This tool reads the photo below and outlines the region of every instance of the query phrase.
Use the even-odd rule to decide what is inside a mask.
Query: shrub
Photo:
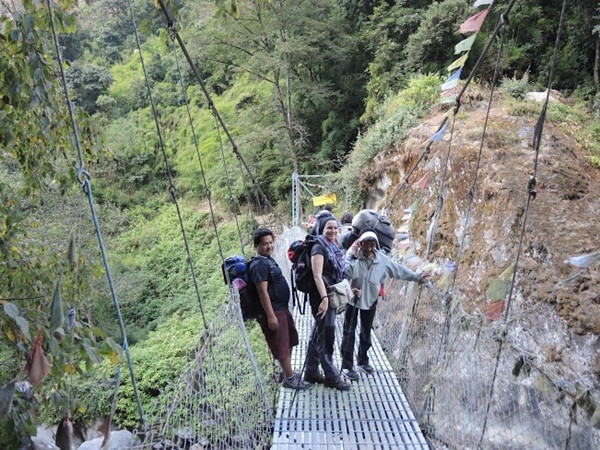
[[[377,113],[377,119],[365,135],[360,135],[353,150],[349,155],[347,163],[339,173],[338,176],[342,184],[349,187],[347,194],[352,203],[361,203],[362,191],[360,177],[365,175],[365,170],[376,156],[390,148],[393,144],[405,138],[409,130],[417,124],[418,118],[427,113],[431,105],[435,104],[439,97],[439,85],[442,79],[436,75],[419,75],[410,79],[407,87],[393,96],[389,97]]]
[[[529,73],[525,72],[522,78],[517,78],[516,74],[511,78],[503,77],[499,91],[504,94],[520,100],[524,99],[527,93],[530,89],[529,78]]]

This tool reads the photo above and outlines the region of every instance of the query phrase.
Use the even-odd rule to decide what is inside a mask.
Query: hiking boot
[[[325,381],[324,385],[327,387],[334,388],[341,391],[349,391],[351,388],[351,384],[347,382],[342,380],[341,376],[336,379],[330,380],[325,380]]]
[[[299,374],[295,373],[292,377],[291,379],[285,378],[282,384],[283,388],[289,388],[299,390],[304,390],[310,387],[310,383],[307,382],[303,380],[302,379]]]
[[[318,372],[315,373],[311,372],[307,372],[304,376],[304,380],[309,383],[322,384],[326,383],[325,382],[325,377],[322,373]]]
[[[375,369],[367,363],[359,366],[360,368],[361,369],[368,374],[373,374],[375,371]]]
[[[357,372],[352,369],[344,369],[342,372],[346,378],[352,381],[357,381],[359,380],[359,376]]]

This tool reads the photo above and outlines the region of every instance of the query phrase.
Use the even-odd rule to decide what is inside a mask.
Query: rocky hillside
[[[600,335],[600,264],[596,264],[569,283],[563,285],[559,283],[578,270],[564,262],[569,257],[600,250],[600,171],[589,163],[586,157],[588,152],[582,145],[580,127],[567,117],[561,122],[550,120],[545,122],[538,160],[536,195],[531,202],[517,278],[518,288],[529,303],[549,302],[575,333]],[[497,99],[492,108],[485,136],[480,166],[474,192],[474,207],[468,227],[465,251],[458,274],[457,284],[469,300],[469,308],[484,308],[486,304],[485,291],[490,280],[498,277],[515,259],[528,195],[527,186],[534,169],[533,131],[541,104],[528,103],[528,115],[515,114],[514,105]],[[431,151],[434,175],[424,191],[411,187],[399,201],[396,213],[409,206],[423,192],[424,206],[417,212],[413,229],[424,248],[429,222],[435,211],[443,166],[450,146],[450,155],[445,183],[444,201],[431,260],[455,260],[464,227],[464,221],[469,199],[469,188],[473,183],[488,101],[472,99],[463,105],[456,119],[451,143],[449,127],[444,141],[433,145]],[[393,192],[420,155],[429,139],[443,120],[445,111],[437,111],[412,130],[409,137],[384,158],[376,162],[375,170],[394,180],[387,192]],[[422,168],[410,178],[415,183],[424,173]],[[377,203],[385,204],[385,197]]]

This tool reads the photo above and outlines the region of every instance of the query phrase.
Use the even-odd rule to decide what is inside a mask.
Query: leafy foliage
[[[73,91],[74,99],[74,103],[80,106],[89,114],[94,113],[97,109],[96,101],[100,95],[105,95],[113,79],[108,70],[100,67],[89,64],[81,64],[76,62],[72,64],[67,72],[67,79]]]
[[[411,128],[417,124],[418,118],[425,114],[439,96],[439,87],[441,80],[437,75],[414,76],[409,82],[407,88],[388,98],[378,112],[377,119],[365,134],[360,136],[344,167],[339,173],[338,177],[342,185],[348,188],[350,197],[355,205],[359,207],[364,204],[364,190],[372,180],[373,174],[364,170],[373,160],[387,151],[397,142],[403,139]]]
[[[502,79],[501,83],[501,87],[500,91],[507,95],[517,99],[524,99],[526,95],[530,90],[529,77],[528,72],[525,72],[522,78],[518,79],[515,74],[511,79],[506,77]]]

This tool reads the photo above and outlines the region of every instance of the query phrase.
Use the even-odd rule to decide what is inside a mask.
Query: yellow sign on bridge
[[[313,197],[313,206],[322,206],[328,204],[335,204],[337,200],[335,192],[334,194],[332,194],[317,196]]]

